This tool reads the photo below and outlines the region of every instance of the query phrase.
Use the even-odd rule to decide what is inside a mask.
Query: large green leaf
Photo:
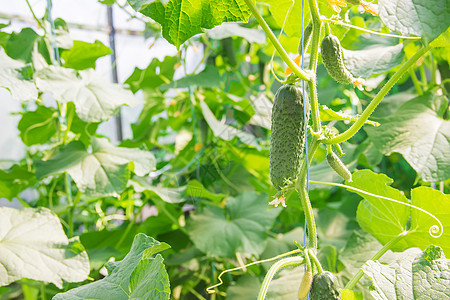
[[[406,224],[410,216],[410,209],[408,206],[399,204],[376,197],[359,193],[365,200],[361,201],[358,207],[357,214],[357,220],[361,227],[372,235],[383,244],[388,242],[402,232],[406,230]],[[383,174],[376,174],[369,170],[360,170],[353,173],[352,177],[353,181],[346,184],[380,196],[388,197],[401,202],[408,203],[408,199],[398,190],[389,186],[394,180]]]
[[[367,195],[356,192],[366,199],[360,203],[357,212],[357,218],[358,222],[363,229],[375,237],[380,242],[384,245],[399,234],[406,231],[406,235],[390,249],[394,251],[401,251],[413,247],[418,247],[424,250],[429,244],[434,244],[443,248],[446,253],[450,253],[450,196],[428,187],[421,187],[413,189],[411,193],[412,197],[410,203],[430,213],[439,219],[444,226],[442,235],[438,238],[434,237],[439,235],[440,231],[429,233],[432,226],[440,226],[435,219],[422,211],[377,197]],[[409,203],[408,199],[398,190],[388,186],[392,183],[392,179],[383,174],[376,174],[369,170],[361,170],[353,173],[353,182],[347,184],[352,186],[371,193],[403,202]]]
[[[30,172],[25,168],[18,165],[14,165],[7,170],[0,170],[0,198],[6,198],[11,200],[15,197],[22,191],[30,186],[35,182],[35,178],[34,174]]]
[[[161,24],[163,37],[178,48],[188,39],[196,34],[203,32],[203,29],[210,29],[224,22],[247,22],[250,13],[248,8],[243,0],[236,0],[232,1],[224,0],[172,0],[168,1],[154,0],[128,0],[129,4],[136,10],[149,17]]]
[[[155,168],[155,157],[149,152],[130,148],[116,147],[111,144],[105,138],[93,138],[91,145],[91,151],[87,151],[83,143],[76,141],[72,142],[65,146],[61,147],[58,153],[48,160],[36,162],[36,177],[40,179],[50,175],[60,173],[65,171],[69,173],[77,185],[78,189],[90,195],[116,195],[123,191],[127,184],[130,174],[129,170],[130,168],[139,176],[143,176],[151,171]],[[133,162],[132,166],[129,162]]]
[[[170,293],[169,279],[163,263],[163,259],[161,255],[157,253],[170,247],[166,244],[158,241],[139,232],[135,237],[130,251],[122,261],[118,262],[112,262],[105,264],[109,274],[103,279],[97,281],[71,290],[65,293],[58,294],[52,299],[57,300],[77,300],[84,299],[97,300],[112,299],[116,300],[129,299],[169,299]],[[154,253],[157,256],[153,257]]]
[[[441,248],[433,245],[431,245],[418,257],[414,261],[412,267],[413,294],[415,299],[450,299],[450,259],[447,260]]]
[[[38,108],[34,111],[29,111],[24,113],[22,117],[17,126],[20,132],[20,136],[25,145],[29,146],[37,144],[43,144],[47,142],[50,138],[56,134],[58,126],[58,114],[54,108],[42,106],[38,106]]]
[[[344,50],[344,57],[345,65],[354,76],[358,76],[366,78],[372,75],[387,72],[401,63],[404,57],[403,44],[399,44],[394,46],[378,47],[367,49],[354,51],[350,50]]]
[[[52,283],[61,289],[64,281],[71,282],[78,282],[87,279],[89,272],[89,260],[86,252],[77,238],[67,239],[58,217],[47,208],[25,208],[21,210],[5,207],[0,207],[0,285],[6,285],[22,278],[27,278]]]
[[[376,299],[384,300],[389,299],[446,299],[450,298],[450,260],[445,258],[442,248],[432,245],[423,252],[416,248],[409,249],[400,254],[397,259],[388,264],[383,264],[378,261],[369,261],[361,268],[364,272],[372,281],[371,295]]]
[[[428,93],[411,100],[405,103],[399,108],[395,114],[378,120],[382,125],[377,128],[366,128],[366,130],[377,149],[384,154],[389,154],[393,152],[398,152],[402,154],[408,162],[421,176],[424,181],[440,181],[445,180],[450,177],[450,165],[449,161],[450,153],[450,120],[445,120],[443,117],[448,105],[448,101],[445,96]]]
[[[379,15],[384,24],[390,29],[394,31],[398,31],[403,34],[408,34],[422,37],[427,43],[431,42],[450,26],[450,5],[448,0],[435,0],[431,1],[415,0],[379,0]]]
[[[73,102],[76,107],[76,113],[83,121],[90,122],[100,122],[108,119],[115,114],[120,106],[124,105],[133,106],[140,103],[131,92],[124,89],[119,85],[111,83],[98,75],[93,70],[79,71],[79,76],[72,70],[64,68],[52,66],[36,72],[36,83],[39,89],[43,91],[52,93],[56,100],[66,103]]]
[[[101,42],[97,40],[93,43],[75,40],[73,43],[73,47],[68,51],[64,51],[61,56],[64,61],[64,67],[70,68],[78,70],[82,70],[90,68],[95,68],[96,62],[98,58],[112,53],[111,49],[106,46]]]
[[[34,99],[36,99],[38,94],[36,87],[33,82],[24,79],[20,71],[26,65],[22,62],[18,61],[11,58],[5,53],[4,49],[0,47],[0,88],[5,88],[11,93],[12,97],[18,100],[23,101]]]
[[[236,252],[260,255],[264,249],[267,236],[267,232],[273,224],[275,217],[280,213],[278,209],[267,210],[267,195],[260,195],[247,191],[242,193],[236,198],[228,197],[225,207],[225,211],[219,207],[215,206],[206,207],[203,211],[195,214],[190,218],[187,224],[187,229],[190,237],[196,246],[202,251],[211,255],[230,257],[234,256]]]

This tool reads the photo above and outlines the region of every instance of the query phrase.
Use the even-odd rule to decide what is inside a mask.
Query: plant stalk
[[[267,273],[261,286],[258,296],[257,300],[264,300],[269,287],[269,285],[272,279],[277,272],[281,269],[287,267],[299,265],[303,263],[304,263],[304,258],[300,256],[293,256],[295,257],[291,257],[285,258],[273,264]]]
[[[409,60],[402,64],[400,68],[389,80],[382,88],[369,104],[355,123],[348,129],[344,132],[335,137],[328,140],[322,140],[323,143],[328,144],[334,144],[341,143],[349,139],[354,135],[355,135],[368,119],[377,106],[382,101],[384,97],[394,85],[413,64],[428,51],[432,48],[428,46],[423,48],[422,48],[412,56]]]
[[[286,51],[276,37],[268,25],[263,18],[259,13],[255,5],[252,0],[244,0],[247,5],[259,24],[262,28],[271,41],[274,46],[282,59],[300,79],[308,81],[311,80],[311,75],[308,74],[297,65],[288,55]]]
[[[394,245],[405,237],[408,233],[408,231],[404,231],[384,245],[370,260],[375,261],[379,259]],[[364,274],[364,273],[361,268],[355,275],[347,284],[344,289],[348,289],[350,290],[354,288],[356,284],[357,284]]]

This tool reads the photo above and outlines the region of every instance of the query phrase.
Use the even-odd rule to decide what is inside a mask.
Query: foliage
[[[179,50],[176,55],[152,60],[146,68],[136,68],[123,84],[111,83],[95,71],[98,59],[113,52],[98,40],[92,43],[71,39],[68,25],[62,19],[36,18],[40,31],[26,28],[14,33],[8,24],[0,24],[0,85],[20,104],[18,131],[27,153],[19,161],[0,161],[0,196],[23,206],[19,209],[0,207],[0,299],[295,299],[303,274],[333,274],[333,286],[339,285],[341,299],[409,299],[450,297],[449,256],[450,249],[449,142],[449,14],[447,1],[380,0],[376,3],[326,0],[279,1],[221,0],[128,0],[129,8],[136,11],[135,19],[146,22],[146,35],[155,40],[163,38]],[[278,191],[270,181],[270,145],[272,106],[277,89],[294,83],[312,109],[306,136],[286,136],[286,141],[305,140],[308,156],[296,152],[296,176]],[[324,37],[333,35],[339,43],[339,69],[366,80],[362,90],[335,82],[326,71],[318,48]],[[124,105],[140,109],[139,117],[130,127],[131,136],[116,143],[96,130],[117,114]],[[312,24],[310,47],[300,47],[303,29]],[[350,181],[344,182],[325,161],[334,153],[332,165]],[[276,209],[267,205],[275,198],[275,204],[284,200],[288,207]],[[110,0],[98,1],[115,9],[125,9]],[[199,64],[191,68],[191,53],[199,56]],[[292,126],[292,118],[286,118],[281,125]]]

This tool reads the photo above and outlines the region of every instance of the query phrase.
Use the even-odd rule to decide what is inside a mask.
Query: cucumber
[[[340,176],[347,181],[351,182],[352,180],[352,175],[351,173],[337,155],[333,152],[327,154],[327,159],[328,163],[333,170]]]
[[[328,271],[325,271],[321,274],[316,274],[313,279],[311,287],[310,296],[310,300],[336,300],[341,299],[340,294],[340,290],[338,286],[338,282],[336,276],[332,273]]]
[[[298,299],[301,300],[306,298],[310,290],[313,278],[312,272],[311,271],[307,271],[304,276],[300,285],[300,287],[298,293]]]
[[[303,35],[303,42],[305,46],[304,49],[305,52],[308,47],[311,39],[312,33],[312,25],[310,22],[304,30]],[[299,42],[298,49],[298,54],[301,56],[303,52],[302,38],[301,37]]]
[[[304,100],[300,87],[293,85],[284,85],[276,92],[272,113],[270,156],[270,178],[275,188],[279,190],[285,185],[285,180],[295,180],[299,174],[301,160],[304,148],[304,128],[305,124],[304,113],[304,104],[307,112],[306,122],[308,121],[309,111],[309,102]]]
[[[340,83],[345,84],[349,84],[353,83],[354,79],[353,75],[348,71],[344,64],[343,57],[343,50],[340,44],[339,39],[335,36],[330,34],[330,35],[324,37],[321,44],[321,54],[324,65],[328,72],[330,76]]]

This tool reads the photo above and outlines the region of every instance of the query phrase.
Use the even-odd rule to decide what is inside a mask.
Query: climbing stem
[[[254,16],[266,34],[269,38],[279,54],[282,59],[300,79],[308,81],[312,78],[310,75],[299,67],[289,56],[266,22],[263,18],[259,13],[255,5],[252,0],[244,0],[247,5]]]
[[[308,243],[308,248],[313,248],[311,249],[317,250],[317,232],[312,207],[307,193],[305,184],[300,184],[296,189],[299,195],[301,202],[305,215],[307,223],[308,237],[309,242]],[[305,181],[302,182],[305,183]]]
[[[303,263],[304,263],[304,258],[301,256],[293,256],[295,257],[291,257],[285,258],[273,264],[267,273],[261,286],[258,296],[257,300],[264,300],[269,287],[270,282],[276,273],[281,269],[287,267],[299,265]]]
[[[407,235],[408,231],[404,231],[384,245],[370,260],[375,261],[379,259],[394,245],[401,240]],[[358,282],[362,277],[364,274],[361,268],[355,275],[347,284],[344,289],[353,289]]]
[[[389,80],[382,88],[369,104],[355,123],[348,129],[344,132],[333,138],[326,140],[322,140],[323,143],[330,144],[334,144],[341,143],[349,139],[359,131],[359,130],[368,119],[377,106],[393,86],[413,64],[427,52],[432,48],[428,46],[422,48],[417,52],[408,60],[404,63],[401,66],[398,70]]]

